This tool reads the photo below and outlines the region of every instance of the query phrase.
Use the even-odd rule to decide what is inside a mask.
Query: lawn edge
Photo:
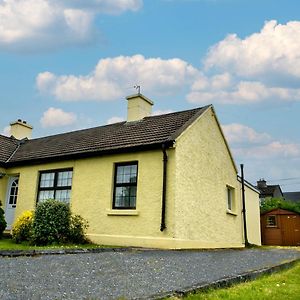
[[[180,289],[170,291],[156,294],[149,297],[143,298],[138,299],[158,300],[165,299],[171,297],[178,297],[180,298],[188,295],[189,294],[193,294],[206,291],[209,289],[219,289],[229,287],[241,283],[248,281],[252,281],[264,275],[272,274],[280,271],[285,270],[290,268],[300,261],[300,258],[297,258],[286,262],[256,270],[249,271],[244,273],[233,276],[226,277],[222,279],[214,281],[210,283],[201,283],[191,286]]]
[[[52,255],[74,254],[96,253],[109,252],[126,252],[130,251],[139,250],[138,248],[128,247],[113,247],[109,248],[81,248],[71,249],[73,248],[67,249],[48,249],[44,250],[40,249],[24,250],[0,250],[0,257],[9,257],[14,258],[12,257],[31,256]]]

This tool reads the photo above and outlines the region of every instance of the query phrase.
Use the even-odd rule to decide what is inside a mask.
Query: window
[[[130,163],[119,163],[115,165],[114,188],[113,205],[113,209],[136,209],[136,203],[137,181],[137,176],[138,166],[137,162],[132,162]]]
[[[276,216],[274,215],[269,215],[271,216],[267,216],[266,225],[268,227],[277,227]]]
[[[227,186],[227,208],[229,211],[233,211],[234,209],[234,188],[233,188],[229,186]]]
[[[44,171],[40,173],[39,183],[38,196],[37,202],[42,201],[49,199],[55,199],[64,202],[69,203],[70,201],[72,181],[72,175],[73,171],[70,169],[66,170]]]

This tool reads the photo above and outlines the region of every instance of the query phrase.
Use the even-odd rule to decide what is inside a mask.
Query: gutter
[[[167,179],[167,168],[168,156],[166,151],[168,147],[166,144],[162,144],[163,162],[163,181],[162,198],[162,202],[161,221],[160,232],[164,231],[165,228],[166,230],[166,224],[165,220],[166,216],[166,197]]]

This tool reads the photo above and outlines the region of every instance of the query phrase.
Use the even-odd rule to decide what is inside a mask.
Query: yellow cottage
[[[70,203],[73,213],[79,214],[89,221],[88,236],[94,243],[112,245],[163,248],[210,248],[243,247],[245,241],[242,209],[241,182],[238,178],[236,167],[212,105],[194,109],[157,116],[150,116],[153,102],[142,94],[128,96],[128,116],[127,121],[104,126],[35,139],[30,139],[32,127],[21,120],[11,123],[11,137],[0,136],[0,199],[4,206],[9,231],[15,218],[24,211],[34,209],[37,202],[52,198]],[[245,187],[247,236],[250,243],[260,245],[260,224],[258,191],[246,182]]]

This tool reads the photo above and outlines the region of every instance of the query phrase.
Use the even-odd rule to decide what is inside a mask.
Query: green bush
[[[0,202],[0,238],[1,238],[5,229],[7,225],[6,221],[5,220],[5,213],[1,206],[2,206],[1,200]]]
[[[76,215],[72,216],[69,205],[57,200],[48,200],[38,204],[35,212],[32,229],[33,229],[33,242],[37,245],[43,245],[67,243],[67,242],[76,243],[84,243],[87,241],[85,237],[85,233],[88,227],[88,222],[80,216]]]
[[[47,200],[40,203],[37,206],[33,223],[34,241],[35,244],[39,245],[56,244],[68,242],[71,214],[69,205],[59,201],[55,200]]]
[[[296,203],[284,200],[283,198],[267,198],[263,200],[262,200],[260,204],[260,209],[261,213],[264,213],[273,209],[279,208],[288,210],[300,213],[300,203]]]
[[[78,243],[82,244],[87,242],[85,235],[85,233],[88,227],[88,222],[83,218],[79,215],[73,215],[75,216],[71,216],[70,222],[69,235],[69,241],[73,243]]]
[[[17,218],[16,222],[13,224],[12,233],[12,238],[16,243],[20,243],[24,241],[32,241],[33,231],[32,225],[33,223],[33,219],[34,215],[32,211],[25,211],[21,216]]]

